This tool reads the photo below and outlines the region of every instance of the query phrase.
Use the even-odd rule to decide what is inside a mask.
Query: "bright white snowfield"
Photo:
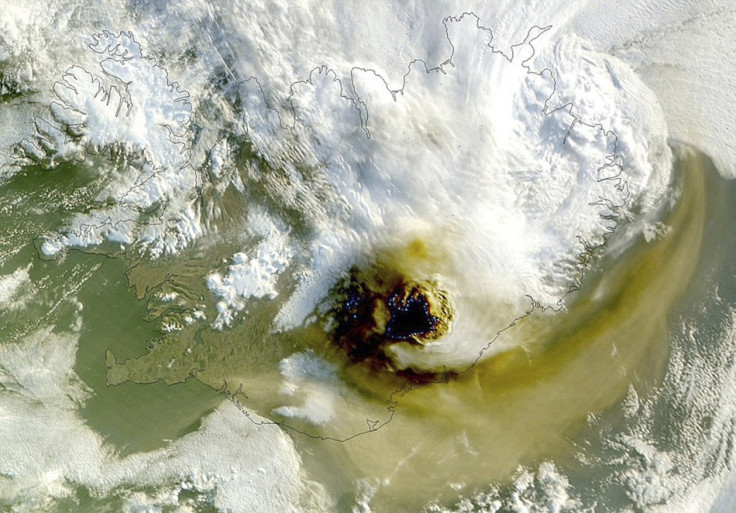
[[[445,512],[730,512],[735,508],[736,320],[736,184],[735,11],[726,0],[653,2],[428,2],[133,1],[117,4],[73,0],[0,2],[0,452],[0,511]]]

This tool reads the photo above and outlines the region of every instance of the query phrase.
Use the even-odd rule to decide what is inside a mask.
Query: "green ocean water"
[[[122,454],[150,450],[164,446],[171,440],[197,428],[199,419],[222,399],[214,390],[193,379],[175,387],[159,382],[146,385],[130,384],[111,387],[106,384],[105,354],[109,349],[125,359],[144,353],[150,341],[159,336],[155,324],[146,320],[148,314],[146,304],[132,293],[126,274],[129,264],[125,259],[74,251],[57,260],[43,260],[36,249],[39,237],[58,229],[70,212],[84,209],[91,196],[95,177],[89,166],[66,164],[51,171],[30,167],[3,186],[2,215],[0,219],[0,254],[3,258],[2,274],[7,274],[30,263],[29,277],[36,288],[24,304],[10,312],[3,312],[3,328],[0,334],[0,343],[15,344],[42,326],[55,326],[58,331],[66,330],[75,323],[78,303],[82,305],[82,326],[74,371],[94,393],[81,410],[85,422]]]

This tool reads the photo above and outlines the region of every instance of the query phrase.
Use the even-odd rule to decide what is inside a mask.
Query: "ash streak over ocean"
[[[0,427],[0,503],[14,511],[161,508],[248,511],[544,511],[687,511],[729,507],[733,436],[733,270],[728,258],[736,236],[729,227],[736,191],[722,176],[733,176],[734,142],[726,130],[736,113],[724,109],[731,74],[723,74],[724,90],[712,87],[712,63],[682,43],[692,38],[719,53],[736,47],[728,35],[709,41],[702,35],[735,18],[724,6],[695,7],[683,2],[612,12],[591,2],[561,9],[550,4],[457,6],[436,13],[422,6],[293,6],[272,2],[219,6],[185,1],[176,10],[140,1],[116,11],[74,2],[8,8],[0,19],[0,116],[8,130],[0,137],[3,222],[0,247],[0,308],[7,325],[0,336],[0,406],[9,418]],[[702,83],[703,97],[693,97],[690,82]]]

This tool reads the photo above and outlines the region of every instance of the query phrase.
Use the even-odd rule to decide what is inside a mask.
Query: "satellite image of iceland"
[[[736,510],[736,20],[733,0],[478,0],[430,2],[386,0],[125,0],[0,0],[0,512],[457,513],[731,513]]]

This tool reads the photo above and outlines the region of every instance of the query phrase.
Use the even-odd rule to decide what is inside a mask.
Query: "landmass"
[[[575,104],[559,102],[556,80],[551,69],[533,70],[534,42],[551,28],[534,26],[508,55],[492,46],[493,35],[472,12],[443,20],[451,55],[436,68],[419,59],[410,63],[400,88],[391,90],[386,79],[370,67],[354,67],[347,85],[328,66],[319,66],[292,84],[285,117],[269,103],[257,78],[251,77],[236,83],[239,127],[219,139],[193,162],[192,97],[155,60],[145,56],[132,33],[105,32],[95,35],[89,49],[101,55],[100,71],[71,66],[54,88],[58,101],[50,104],[50,118],[36,118],[36,137],[21,142],[19,158],[51,169],[66,161],[106,160],[115,170],[105,174],[91,210],[75,215],[64,232],[44,236],[39,245],[42,258],[55,258],[70,250],[98,252],[128,260],[130,287],[148,306],[148,321],[159,324],[161,335],[142,356],[121,362],[109,351],[105,360],[108,384],[165,382],[171,385],[195,378],[221,392],[246,414],[251,404],[276,424],[318,438],[342,441],[379,430],[393,419],[402,397],[419,387],[443,384],[475,368],[493,345],[537,312],[562,309],[568,296],[579,288],[591,261],[618,227],[620,213],[631,195],[614,133],[595,121],[588,122],[575,114]],[[370,141],[382,128],[371,106],[389,98],[381,110],[410,97],[416,83],[460,81],[472,53],[456,46],[458,31],[472,31],[490,52],[486,59],[500,59],[536,85],[528,107],[544,124],[544,135],[558,138],[561,155],[571,154],[573,165],[592,166],[586,159],[594,151],[594,169],[587,170],[597,184],[580,204],[560,204],[572,220],[580,211],[593,211],[605,228],[593,234],[570,233],[577,241],[577,254],[562,264],[569,279],[562,294],[541,298],[526,293],[519,309],[496,328],[494,335],[477,346],[475,358],[451,372],[441,371],[418,383],[391,385],[381,401],[358,401],[341,387],[340,373],[318,365],[310,355],[319,350],[340,362],[333,350],[315,346],[329,321],[322,299],[335,278],[345,275],[347,256],[339,256],[308,274],[303,263],[315,255],[307,235],[317,226],[312,217],[341,220],[359,218],[361,205],[345,205],[338,190],[331,188],[321,164],[319,128],[302,118],[321,105],[336,116],[339,129]],[[318,417],[304,405],[318,397],[317,409],[356,412],[335,431],[331,431],[330,416]],[[316,162],[291,145],[297,137],[316,138]],[[518,170],[519,201],[538,184],[524,177],[535,170]],[[306,355],[307,370],[294,370],[295,355]],[[276,139],[284,146],[268,154],[261,149]],[[282,160],[292,153],[303,163]]]

